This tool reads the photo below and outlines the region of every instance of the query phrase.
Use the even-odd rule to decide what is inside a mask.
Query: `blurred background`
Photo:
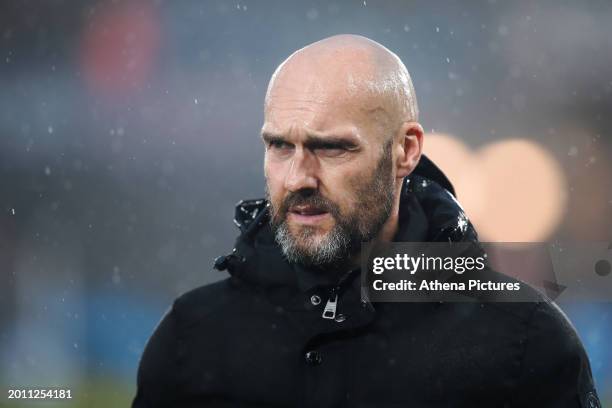
[[[612,4],[607,1],[470,2],[386,1],[111,1],[0,1],[0,367],[1,405],[7,403],[6,388],[62,386],[72,389],[74,400],[50,405],[91,407],[128,406],[135,391],[136,368],[146,340],[170,302],[184,291],[227,276],[211,269],[213,258],[230,251],[237,231],[232,222],[234,204],[241,199],[263,197],[261,126],[263,97],[271,73],[291,52],[309,43],[337,33],[356,33],[372,38],[398,54],[412,74],[426,131],[425,150],[448,174],[483,241],[612,241]],[[612,403],[612,302],[570,302],[560,304],[577,328],[586,347],[604,405]],[[600,282],[611,285],[612,275],[602,274]],[[578,272],[594,277],[590,268]]]

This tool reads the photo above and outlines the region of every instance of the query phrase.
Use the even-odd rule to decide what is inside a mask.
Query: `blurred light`
[[[487,178],[487,204],[486,209],[487,221],[480,224],[480,230],[485,238],[492,241],[513,241],[520,242],[543,241],[551,235],[561,222],[565,211],[567,202],[566,183],[562,169],[553,156],[536,143],[525,139],[512,139],[494,143],[484,147],[479,153],[479,159],[482,170]]]
[[[474,224],[478,224],[480,219],[484,214],[484,207],[486,198],[485,193],[485,184],[484,175],[479,171],[477,157],[463,142],[451,135],[445,134],[429,134],[425,136],[424,145],[424,149],[429,158],[433,160],[446,173],[454,187],[459,201],[470,219]]]
[[[475,225],[482,241],[532,242],[545,240],[554,232],[561,222],[567,206],[567,189],[564,174],[558,162],[549,152],[539,145],[526,139],[509,139],[490,144],[473,153],[467,146],[457,139],[447,135],[430,134],[425,137],[424,150],[447,174],[456,189],[459,201],[464,205],[466,212]]]
[[[160,28],[156,11],[151,2],[102,3],[92,17],[83,35],[81,53],[81,63],[86,81],[94,90],[106,93],[120,93],[132,91],[142,87],[145,83],[151,71],[159,45],[159,34]]]
[[[554,135],[555,142],[559,147],[558,156],[562,158],[563,167],[566,171],[569,187],[567,230],[572,239],[599,241],[612,239],[610,216],[612,212],[612,170],[609,159],[609,148],[600,135],[578,128],[566,127]]]

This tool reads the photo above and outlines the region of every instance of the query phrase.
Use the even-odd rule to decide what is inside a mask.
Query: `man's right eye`
[[[279,141],[273,140],[268,143],[268,148],[276,150],[288,150],[292,148],[292,145],[283,141]]]

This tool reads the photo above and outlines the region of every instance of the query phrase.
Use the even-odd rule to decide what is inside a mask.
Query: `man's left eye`
[[[330,147],[322,147],[317,149],[318,153],[319,151],[321,155],[328,157],[335,157],[340,156],[347,152],[346,148],[329,146]]]

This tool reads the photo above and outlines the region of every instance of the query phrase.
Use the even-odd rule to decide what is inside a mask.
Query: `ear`
[[[417,122],[404,122],[398,131],[397,138],[399,146],[396,151],[396,164],[397,178],[403,178],[409,175],[416,167],[420,159],[422,152],[424,131],[421,125]]]

